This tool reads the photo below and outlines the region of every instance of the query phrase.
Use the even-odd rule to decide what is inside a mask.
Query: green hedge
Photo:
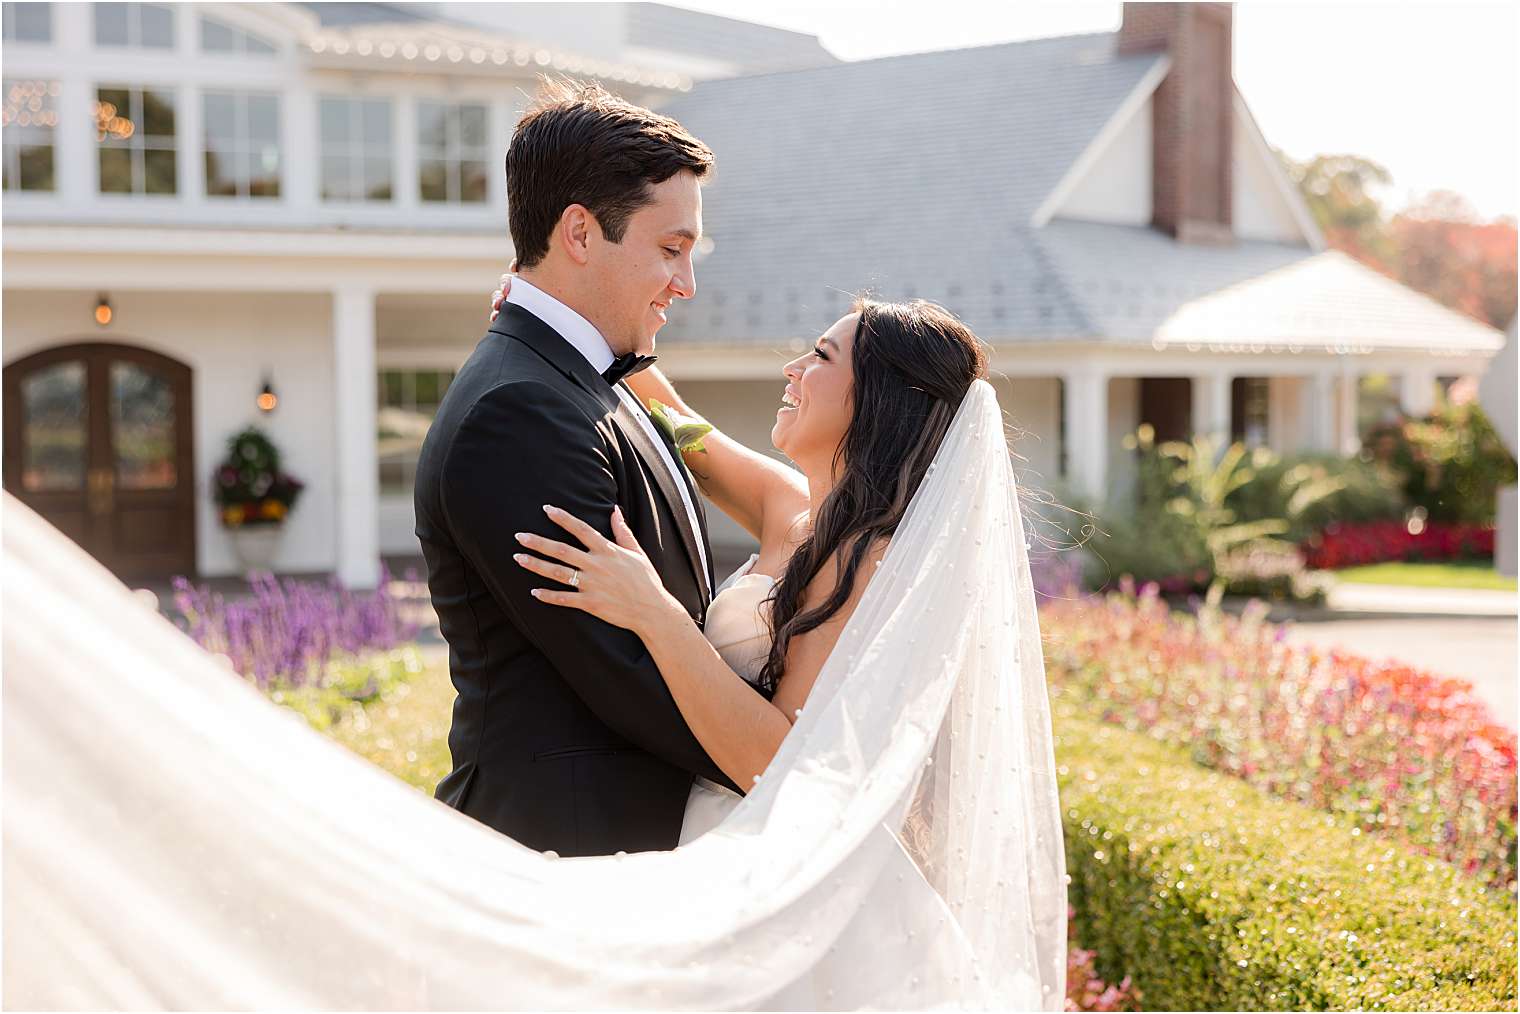
[[[1142,735],[1066,713],[1056,719],[1056,746],[1077,939],[1098,953],[1098,970],[1106,979],[1131,974],[1147,1010],[1516,1010],[1516,911],[1514,897],[1486,891],[1448,864],[1414,854],[1396,843],[1358,835],[1335,816],[1269,797],[1246,783],[1196,766],[1183,752]]]

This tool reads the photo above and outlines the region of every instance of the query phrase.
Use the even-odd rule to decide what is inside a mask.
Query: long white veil
[[[510,1008],[985,1007],[1060,1010],[1064,1003],[1066,885],[1043,664],[1022,524],[996,396],[982,381],[966,397],[941,450],[793,730],[761,781],[716,830],[673,852],[559,860],[528,850],[421,794],[307,728],[211,658],[41,519],[7,495],[3,531],[3,1004],[9,1008]]]

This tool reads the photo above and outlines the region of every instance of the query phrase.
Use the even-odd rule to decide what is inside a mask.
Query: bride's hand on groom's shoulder
[[[509,272],[501,274],[498,289],[493,291],[491,299],[491,310],[489,316],[490,322],[494,322],[500,313],[499,308],[506,295],[510,292],[511,282],[517,268],[515,258],[509,268]]]
[[[660,623],[678,613],[684,618],[686,612],[665,589],[654,567],[635,539],[619,509],[615,508],[611,521],[615,541],[606,539],[591,525],[559,508],[545,505],[546,515],[583,545],[584,549],[529,533],[516,533],[517,542],[550,560],[526,553],[514,554],[514,560],[524,568],[555,583],[555,587],[535,588],[531,594],[546,604],[581,609],[609,623],[644,635],[654,633]]]

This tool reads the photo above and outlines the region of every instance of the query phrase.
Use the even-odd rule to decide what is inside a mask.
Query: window
[[[423,100],[418,103],[418,149],[420,197],[423,201],[457,203],[480,203],[486,200],[487,132],[487,110],[485,105],[445,103]]]
[[[13,3],[0,4],[0,18],[3,22],[3,41],[47,43],[51,41],[51,17],[53,4],[49,3]]]
[[[1270,421],[1270,380],[1265,377],[1234,377],[1232,381],[1231,437],[1233,441],[1239,441],[1251,448],[1267,446]]]
[[[279,103],[275,95],[235,92],[205,92],[203,96],[205,183],[206,195],[248,198],[279,197],[280,191]]]
[[[100,46],[171,49],[174,45],[174,13],[170,5],[142,3],[97,3],[93,4],[94,13],[95,43]]]
[[[0,117],[4,142],[3,185],[5,190],[54,191],[54,129],[57,123],[56,101],[61,89],[59,83],[37,80],[4,80],[4,105]]]
[[[323,97],[320,103],[320,118],[322,161],[321,187],[323,200],[342,201],[389,201],[392,197],[391,102],[386,99]]]
[[[424,439],[443,396],[454,376],[453,371],[423,370],[384,370],[379,373],[378,394],[379,405],[378,430],[379,481],[382,494],[410,494],[414,485],[417,460]]]
[[[97,90],[96,111],[100,193],[173,194],[177,192],[176,168],[175,97],[172,91],[137,87],[102,87]]]
[[[276,51],[275,46],[257,35],[210,17],[202,16],[200,20],[200,40],[202,50],[207,52],[248,54],[253,55],[273,55]]]

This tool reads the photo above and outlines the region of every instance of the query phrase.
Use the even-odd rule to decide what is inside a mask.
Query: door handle
[[[88,507],[91,514],[98,516],[110,514],[114,509],[114,470],[107,468],[92,470],[88,476]]]

